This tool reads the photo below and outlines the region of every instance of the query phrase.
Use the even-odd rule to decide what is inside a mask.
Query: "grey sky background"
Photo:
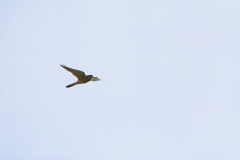
[[[199,1],[181,0],[162,1],[158,0],[116,0],[61,1],[53,0],[31,1],[30,0],[14,1],[0,0],[0,51],[1,55],[0,112],[0,160],[7,160],[67,160],[167,160],[240,160],[240,154],[240,63],[240,20],[240,2],[236,0],[203,0]],[[60,63],[99,77],[103,80],[99,82],[92,82],[66,89],[65,86],[76,81],[75,77],[59,66]]]

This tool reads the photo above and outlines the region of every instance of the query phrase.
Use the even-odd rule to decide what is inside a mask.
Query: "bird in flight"
[[[82,84],[86,83],[90,81],[99,81],[101,80],[97,77],[95,77],[91,75],[84,75],[86,74],[82,71],[73,69],[68,67],[64,65],[61,65],[60,63],[61,68],[62,67],[73,74],[78,80],[77,82],[71,84],[66,86],[68,88],[78,84]]]

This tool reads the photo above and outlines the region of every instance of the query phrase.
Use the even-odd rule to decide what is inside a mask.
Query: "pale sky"
[[[156,160],[240,160],[240,154],[240,6],[240,2],[236,0],[180,0],[163,1],[159,0],[74,0],[32,0],[0,0],[0,51],[1,55],[0,104],[0,160],[7,160]],[[61,63],[69,67],[81,70],[88,74],[100,77],[101,81],[78,85],[67,89],[65,86],[76,81],[75,77],[61,67]]]

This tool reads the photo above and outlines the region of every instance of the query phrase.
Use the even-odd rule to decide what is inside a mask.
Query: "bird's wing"
[[[86,76],[84,72],[79,70],[77,70],[67,67],[64,65],[59,65],[62,67],[73,74],[75,76],[78,78],[80,78],[84,76]]]

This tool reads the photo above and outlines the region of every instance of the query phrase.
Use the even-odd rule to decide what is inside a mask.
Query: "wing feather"
[[[73,69],[61,64],[59,65],[62,67],[73,74],[73,75],[77,77],[78,79],[86,76],[84,72],[82,71]]]

